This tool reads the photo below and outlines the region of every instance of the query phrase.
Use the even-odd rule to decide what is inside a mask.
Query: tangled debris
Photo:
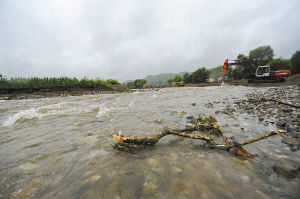
[[[252,158],[256,155],[249,154],[243,146],[269,137],[275,135],[280,134],[280,131],[273,131],[269,133],[263,135],[240,143],[233,141],[229,142],[226,136],[224,136],[223,131],[217,123],[216,117],[210,115],[210,116],[201,117],[197,118],[191,126],[187,126],[183,129],[176,129],[166,128],[160,133],[154,136],[147,137],[129,136],[125,136],[116,134],[112,134],[113,138],[114,138],[113,147],[116,150],[127,151],[131,151],[144,148],[148,145],[152,145],[156,144],[159,140],[165,136],[170,135],[174,135],[194,139],[205,141],[208,147],[214,149],[226,150],[228,151],[233,150],[235,153],[237,155],[244,158]],[[222,137],[223,143],[218,143],[213,139],[216,137]],[[191,134],[192,132],[205,133],[205,135],[201,135]]]

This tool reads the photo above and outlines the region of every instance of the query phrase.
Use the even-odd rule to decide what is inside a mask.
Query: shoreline
[[[299,108],[300,104],[299,93],[300,85],[289,85],[291,86],[276,87],[272,87],[261,90],[251,93],[247,94],[247,99],[238,99],[232,102],[227,108],[222,111],[215,112],[218,114],[222,113],[234,117],[235,113],[242,112],[246,113],[250,115],[255,115],[257,118],[259,123],[263,123],[267,126],[270,125],[274,125],[281,130],[283,138],[281,142],[286,144],[290,147],[292,151],[296,151],[300,149],[300,110]]]
[[[0,92],[0,100],[17,100],[28,99],[49,98],[56,97],[79,96],[87,95],[108,94],[114,94],[126,92],[135,92],[132,90],[120,85],[113,85],[110,87],[104,88],[76,88],[60,89],[62,88],[54,89],[44,89],[36,90],[28,89],[10,90],[7,92],[4,91]],[[296,85],[300,86],[300,81],[289,81],[281,83],[254,83],[248,84],[246,80],[237,80],[233,81],[226,82],[228,86],[236,86],[259,87],[274,87],[278,88],[283,87]],[[221,83],[197,83],[195,84],[187,84],[183,87],[198,87],[217,86],[221,86]],[[160,87],[154,87],[151,89],[170,88],[178,86],[164,86]],[[146,90],[144,89],[137,89],[140,90]],[[145,88],[148,89],[150,88]]]
[[[126,87],[118,85],[113,85],[104,89],[102,88],[79,88],[59,89],[61,88],[55,89],[43,89],[35,90],[27,89],[11,90],[8,92],[0,92],[0,100],[16,100],[29,99],[48,98],[57,97],[78,96],[86,95],[107,94],[113,94],[125,92],[132,92],[131,90],[126,88]]]

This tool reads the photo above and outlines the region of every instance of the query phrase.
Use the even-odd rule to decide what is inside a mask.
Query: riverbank
[[[77,96],[99,94],[113,94],[123,92],[131,92],[137,89],[131,90],[124,86],[116,84],[110,86],[100,85],[92,87],[76,87],[64,88],[42,89],[0,89],[0,100],[14,100],[29,99],[33,99],[49,97],[56,97]],[[286,82],[280,83],[253,83],[249,84],[247,80],[243,79],[244,80],[232,80],[225,83],[230,86],[237,86],[260,87],[282,87],[294,85],[300,85],[300,74],[287,77]],[[217,86],[221,86],[221,82],[214,82],[210,83],[197,83],[185,84],[184,87],[200,87]],[[160,88],[178,87],[176,86],[163,86],[159,87],[151,87],[156,91]]]
[[[30,89],[19,89],[1,90],[0,95],[0,100],[14,100],[31,99],[56,97],[77,96],[85,95],[104,94],[113,94],[123,92],[131,92],[129,89],[123,86],[115,84],[115,85],[108,86],[94,87],[87,87],[83,88],[79,87],[73,87],[66,89],[67,88],[59,89],[61,88],[49,89],[36,89],[38,90]]]
[[[300,85],[300,74],[296,74],[298,75],[294,75],[287,77],[285,82],[277,83],[248,83],[248,81],[247,79],[237,80],[229,80],[225,83],[228,85],[233,86],[241,86],[260,87],[278,87],[296,85]],[[211,83],[199,83],[187,84],[184,86],[189,87],[197,87],[216,86],[220,86],[222,82],[213,82]]]
[[[295,157],[289,156],[281,156],[273,166],[273,170],[278,174],[288,178],[294,178],[299,175],[300,169],[299,155],[300,143],[300,85],[294,85],[292,86],[287,86],[267,88],[261,88],[255,92],[252,92],[246,95],[246,99],[234,99],[234,101],[230,103],[223,109],[219,111],[216,111],[216,114],[225,114],[236,119],[239,117],[238,113],[246,113],[248,119],[253,116],[257,118],[258,123],[263,125],[267,128],[273,126],[280,130],[281,134],[281,143],[289,148],[295,155]],[[233,135],[230,139],[234,141],[236,139]],[[240,131],[244,131],[243,127]]]
[[[216,113],[221,113],[234,116],[234,114],[240,112],[244,112],[250,115],[255,115],[260,123],[267,125],[276,125],[282,132],[284,136],[281,142],[286,144],[290,147],[292,151],[296,151],[300,149],[300,87],[298,84],[293,86],[286,86],[275,88],[270,88],[264,89],[251,93],[247,94],[247,99],[243,100],[237,99],[223,110],[221,111],[217,111]]]

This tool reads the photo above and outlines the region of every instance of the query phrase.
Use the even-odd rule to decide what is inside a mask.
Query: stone
[[[228,139],[235,141],[236,141],[236,138],[233,136],[229,137]]]
[[[294,138],[300,138],[300,132],[294,132],[290,135]]]
[[[103,119],[97,119],[99,120],[94,120],[91,122],[95,122],[99,123],[108,122],[107,120]]]
[[[267,123],[275,124],[273,123],[276,123],[272,120],[268,119],[264,121]]]
[[[195,106],[196,106],[196,103],[193,103],[190,105]]]
[[[281,141],[281,142],[289,145],[293,145],[300,146],[300,142],[295,139],[287,137],[283,137]]]
[[[163,119],[157,119],[153,121],[156,123],[161,124],[163,121]]]
[[[288,178],[295,178],[298,174],[300,170],[300,163],[292,160],[286,159],[281,159],[277,161],[277,162],[273,167],[273,169],[276,173]]]
[[[213,104],[212,103],[208,103],[204,105],[206,108],[213,108]]]
[[[275,123],[277,124],[276,125],[281,127],[285,127],[286,126],[286,122],[284,121],[279,121]]]
[[[170,171],[175,174],[183,172],[182,171],[182,169],[178,167],[174,166],[175,167],[171,167]]]
[[[289,145],[289,146],[292,152],[293,151],[298,151],[296,150],[300,149],[300,142],[297,140],[293,138],[285,137],[283,137],[281,142],[286,144]]]
[[[289,118],[281,118],[278,120],[286,123],[292,123],[293,120]]]
[[[294,128],[291,124],[287,124],[286,127],[286,132],[296,132],[299,130],[296,128]]]
[[[188,116],[185,118],[189,121],[187,122],[194,123],[195,119],[195,117],[193,116]]]
[[[286,112],[291,112],[291,109],[287,108],[281,108],[281,111]]]
[[[178,113],[177,111],[178,115],[183,115],[187,113],[184,111],[178,111]]]
[[[250,177],[245,175],[242,175],[241,178],[243,182],[248,183],[250,181]]]
[[[293,151],[297,151],[298,149],[298,147],[297,146],[294,146],[290,147],[290,150]]]
[[[260,116],[258,119],[260,120],[258,121],[263,121],[264,120],[264,116]]]

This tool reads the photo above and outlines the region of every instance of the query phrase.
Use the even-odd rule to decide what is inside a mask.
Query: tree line
[[[274,52],[270,45],[266,45],[268,46],[261,46],[254,49],[249,52],[248,56],[243,54],[239,54],[236,59],[237,61],[236,66],[234,69],[230,68],[228,72],[230,77],[234,79],[238,79],[249,78],[254,75],[257,68],[259,66],[269,65],[271,70],[271,71],[282,70],[291,70],[292,74],[296,74],[300,73],[300,52],[299,50],[294,53],[291,58],[285,59],[281,57],[277,58],[274,58]]]
[[[132,89],[138,89],[143,88],[143,87],[146,83],[147,81],[144,79],[137,79],[133,81],[128,81],[125,85],[127,88]]]
[[[0,74],[0,88],[3,89],[55,89],[74,88],[74,87],[81,88],[94,88],[102,86],[110,86],[114,84],[120,84],[117,80],[111,79],[106,80],[96,79],[92,79],[84,78],[80,79],[80,80],[74,77],[75,78],[61,77],[57,78],[53,77],[49,78],[49,77],[40,78],[36,77],[24,78],[20,77],[16,78],[7,78]]]
[[[285,59],[281,57],[277,58],[274,58],[274,52],[270,45],[265,46],[261,46],[254,49],[249,52],[248,56],[243,54],[239,54],[236,59],[236,63],[234,67],[229,67],[227,70],[227,74],[229,78],[236,80],[251,78],[255,73],[258,66],[269,65],[272,71],[281,70],[291,70],[292,74],[296,74],[300,73],[300,52],[299,50],[294,53],[291,58]],[[204,67],[202,67],[191,73],[187,73],[182,76],[177,75],[173,78],[168,79],[168,83],[182,81],[185,83],[202,83],[208,81],[209,76],[214,79],[217,79],[222,76],[222,65],[216,67],[209,70]]]

